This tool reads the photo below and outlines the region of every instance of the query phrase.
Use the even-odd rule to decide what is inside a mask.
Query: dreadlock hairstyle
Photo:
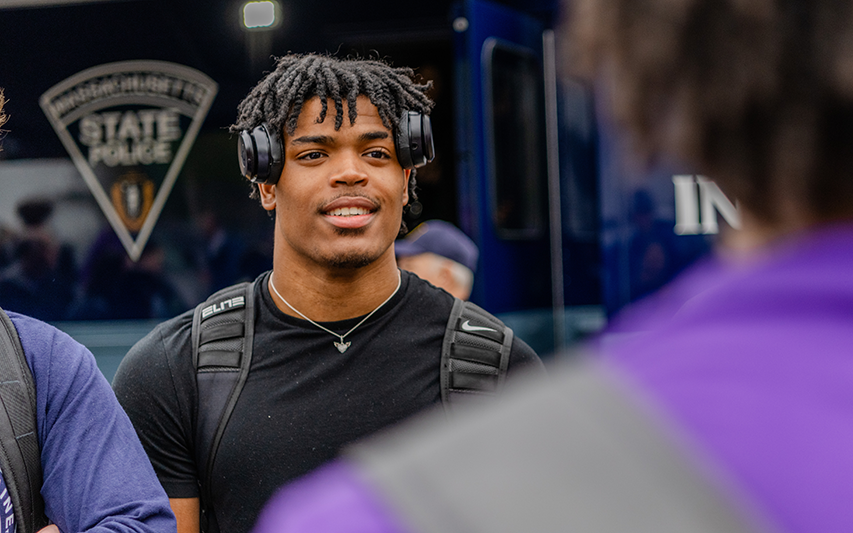
[[[277,59],[275,70],[262,79],[238,106],[238,118],[231,131],[250,130],[264,122],[277,131],[286,131],[289,136],[294,133],[304,103],[315,96],[319,97],[322,108],[317,122],[324,122],[328,111],[328,101],[332,99],[335,109],[335,130],[339,129],[344,121],[343,102],[347,102],[349,123],[353,124],[357,117],[357,96],[364,95],[376,106],[384,126],[392,130],[397,129],[403,109],[429,114],[434,102],[425,94],[433,86],[431,81],[421,84],[416,83],[414,70],[404,67],[393,67],[379,60],[357,59],[339,59],[326,55],[312,54],[302,55],[292,54]],[[408,185],[410,203],[417,199],[415,191],[415,172],[413,168]],[[253,196],[258,193],[255,185]]]

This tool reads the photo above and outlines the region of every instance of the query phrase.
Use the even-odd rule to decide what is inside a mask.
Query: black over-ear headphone
[[[283,147],[280,134],[264,122],[251,130],[242,130],[239,135],[238,144],[238,156],[241,174],[254,183],[276,184],[282,172],[284,161]],[[434,159],[434,148],[430,117],[414,111],[405,110],[401,116],[400,125],[395,134],[395,147],[398,160],[404,169],[421,167]]]
[[[395,136],[395,147],[399,163],[405,169],[411,169],[423,166],[430,162],[434,159],[434,148],[430,117],[414,111],[403,111],[398,129]]]
[[[255,183],[264,183],[275,184],[278,180],[283,169],[284,158],[282,145],[279,133],[270,127],[266,122],[250,130],[244,130],[240,131],[238,142],[238,157],[241,174],[248,179]]]

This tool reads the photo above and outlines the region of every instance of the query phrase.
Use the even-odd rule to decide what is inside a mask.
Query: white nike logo
[[[471,325],[467,319],[461,326],[462,330],[471,332],[480,331],[488,331],[497,332],[496,330],[491,328]]]

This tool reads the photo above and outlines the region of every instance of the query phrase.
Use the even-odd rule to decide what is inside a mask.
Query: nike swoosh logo
[[[471,325],[467,319],[466,321],[461,324],[461,329],[465,331],[471,332],[482,331],[486,331],[497,332],[496,330],[491,328]]]

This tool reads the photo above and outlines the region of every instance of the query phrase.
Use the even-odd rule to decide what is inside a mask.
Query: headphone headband
[[[241,130],[238,139],[238,158],[241,174],[254,183],[276,184],[283,170],[284,162],[284,152],[280,133],[265,122],[251,130]],[[395,136],[395,146],[398,160],[404,169],[411,169],[423,166],[434,159],[434,148],[430,117],[414,111],[403,110]]]

